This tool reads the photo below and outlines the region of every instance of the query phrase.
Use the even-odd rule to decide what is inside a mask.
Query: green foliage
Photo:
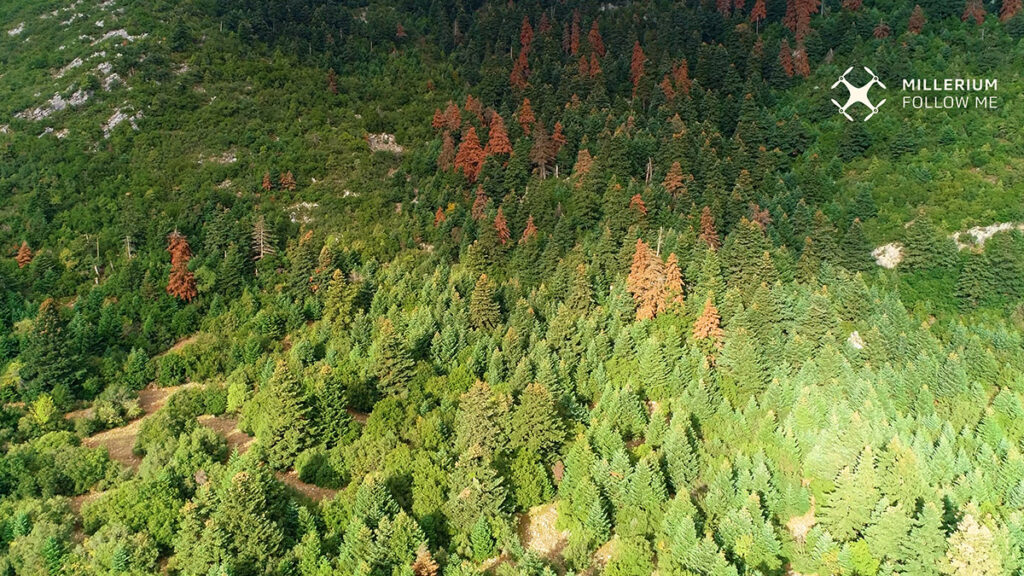
[[[991,111],[917,111],[890,103],[870,123],[845,121],[823,95],[844,67],[833,55],[871,63],[881,78],[999,77],[1001,95],[1020,92],[1022,15],[977,26],[952,2],[922,2],[927,21],[920,34],[902,33],[910,10],[896,3],[820,7],[796,42],[782,2],[768,2],[764,19],[722,3],[597,4],[324,2],[319,0],[125,4],[83,0],[72,9],[30,0],[6,3],[0,163],[0,374],[0,574],[430,575],[476,573],[489,558],[497,576],[593,572],[604,558],[608,575],[721,576],[783,574],[1016,574],[1024,563],[1022,439],[1024,250],[1020,196],[1021,110],[1008,102]],[[648,266],[644,285],[665,288],[663,309],[640,323],[626,278],[638,239],[679,268]],[[485,135],[503,117],[514,152],[489,156],[476,177],[449,168],[469,130]],[[189,303],[169,296],[167,238],[173,231],[188,237],[197,294]],[[548,515],[569,538],[547,563],[518,529],[517,514]],[[783,39],[810,63],[809,77],[789,77],[778,59]],[[693,336],[707,301],[718,309],[721,339]],[[891,271],[878,268],[871,249],[895,241],[904,260]],[[969,228],[1007,222],[982,243]],[[629,60],[636,43],[646,58],[641,75]],[[898,32],[882,39],[871,33],[881,20]],[[183,388],[165,399],[150,384]],[[80,504],[81,535],[66,496]]]
[[[179,527],[174,542],[175,556],[182,571],[194,574],[206,574],[226,558],[234,574],[261,574],[267,565],[275,565],[296,537],[287,501],[284,497],[283,488],[263,466],[252,466],[243,459],[239,459],[198,490],[195,499],[182,507]]]
[[[386,320],[382,323],[373,354],[375,361],[374,371],[378,379],[377,388],[385,396],[395,395],[399,396],[407,393],[407,385],[412,375],[413,363],[403,341],[399,337],[390,321]]]
[[[251,422],[256,437],[266,449],[267,463],[277,469],[291,467],[298,455],[309,444],[309,410],[305,391],[285,361],[279,361],[275,367],[272,375],[266,386],[247,408],[247,420]]]

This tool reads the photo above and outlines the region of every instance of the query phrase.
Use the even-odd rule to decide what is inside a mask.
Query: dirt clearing
[[[225,439],[230,449],[237,450],[240,454],[245,452],[254,441],[252,437],[238,428],[238,419],[230,416],[215,416],[205,415],[198,418],[200,424],[212,430]],[[291,487],[301,494],[316,502],[332,498],[337,494],[338,490],[324,488],[301,481],[296,471],[292,470],[287,472],[278,472],[274,475],[283,483]]]
[[[196,385],[191,383],[172,387],[158,388],[151,386],[139,392],[139,405],[145,415],[124,426],[100,432],[84,439],[82,443],[85,447],[94,448],[105,447],[111,458],[137,471],[142,459],[134,454],[133,450],[142,421],[160,409],[166,402],[169,397],[179,390]]]

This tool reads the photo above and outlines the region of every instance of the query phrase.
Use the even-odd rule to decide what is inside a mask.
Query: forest
[[[179,0],[19,0],[0,7],[0,576],[168,575],[173,576],[975,576],[1024,575],[1024,21],[1022,0],[560,0]],[[902,107],[902,78],[996,78],[1000,105],[995,109],[922,110]],[[885,83],[869,96],[887,101],[868,122],[864,107],[840,113],[846,90],[829,88],[847,69],[856,87],[869,82],[864,66]]]

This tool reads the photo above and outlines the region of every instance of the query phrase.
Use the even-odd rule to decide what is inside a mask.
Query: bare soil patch
[[[85,447],[94,448],[105,447],[111,459],[115,460],[134,470],[138,469],[141,460],[133,451],[142,421],[160,409],[166,402],[169,397],[179,390],[196,385],[192,383],[178,386],[163,388],[151,386],[139,392],[139,405],[145,415],[124,426],[100,432],[84,439],[82,443]]]
[[[316,502],[332,498],[337,494],[338,490],[320,487],[315,485],[306,483],[300,480],[296,471],[292,470],[286,472],[279,472],[274,475],[283,483],[291,487],[301,494]]]
[[[814,497],[812,494],[809,510],[803,515],[791,517],[786,523],[786,527],[796,541],[803,543],[810,529],[816,524],[815,511],[815,504]]]
[[[78,517],[80,516],[80,512],[83,505],[97,499],[106,492],[101,491],[99,492],[91,492],[69,498],[69,505],[73,513]]]
[[[205,415],[198,418],[199,423],[214,431],[225,439],[230,449],[243,453],[247,450],[254,440],[251,436],[242,431],[238,427],[238,419],[230,416],[215,416]],[[316,502],[332,498],[337,494],[337,490],[320,487],[300,480],[296,471],[292,470],[285,472],[279,472],[275,474],[279,481],[291,487],[301,494]]]
[[[200,424],[212,430],[225,439],[230,449],[236,450],[241,454],[246,452],[253,440],[251,436],[241,431],[238,427],[238,419],[226,416],[218,416],[204,415],[197,418]]]
[[[533,507],[519,518],[518,533],[523,547],[553,561],[560,561],[562,552],[568,543],[569,532],[557,529],[557,502]]]
[[[618,540],[618,536],[616,535],[597,549],[593,555],[593,561],[591,570],[584,573],[593,574],[595,569],[603,570],[604,568],[615,554],[617,549]]]
[[[202,333],[196,333],[179,340],[166,351],[158,355],[158,357],[171,353],[179,351],[198,340]]]
[[[346,408],[346,412],[357,422],[361,424],[365,425],[368,419],[369,414],[356,411],[350,408]]]
[[[85,418],[91,418],[94,414],[95,410],[91,407],[87,407],[78,410],[72,411],[65,413],[64,418],[68,420],[75,420]]]
[[[84,439],[82,445],[91,448],[106,448],[110,458],[136,471],[141,463],[141,458],[135,454],[133,450],[143,417],[124,426],[101,432]]]

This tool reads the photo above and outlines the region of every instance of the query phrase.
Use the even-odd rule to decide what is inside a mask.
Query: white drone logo
[[[880,108],[886,101],[885,99],[881,100],[877,106],[873,105],[870,100],[868,93],[871,87],[876,84],[885,89],[886,87],[868,67],[863,67],[872,77],[868,83],[861,87],[857,87],[853,85],[846,79],[846,75],[852,71],[854,67],[849,67],[831,87],[834,90],[839,84],[843,84],[848,90],[849,94],[849,98],[845,104],[841,105],[833,98],[832,102],[849,121],[855,120],[846,112],[854,103],[861,103],[872,111],[863,121],[869,120]]]

